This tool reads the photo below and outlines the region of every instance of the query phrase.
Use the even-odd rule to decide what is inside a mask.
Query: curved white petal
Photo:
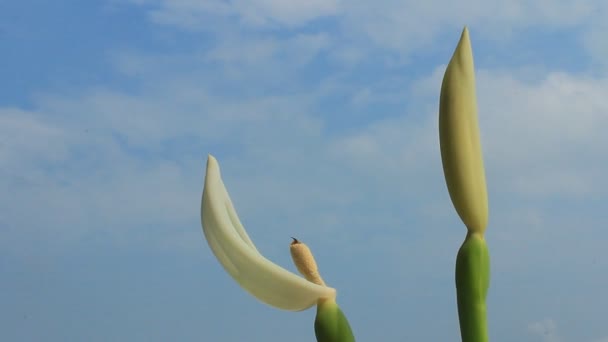
[[[315,305],[320,298],[335,298],[336,294],[335,289],[315,284],[275,264],[261,255],[258,251],[242,226],[221,178],[219,166],[215,158],[209,154],[201,207],[201,221],[205,237],[211,249],[226,271],[236,280],[238,284],[260,301],[277,308],[293,311],[301,311]]]

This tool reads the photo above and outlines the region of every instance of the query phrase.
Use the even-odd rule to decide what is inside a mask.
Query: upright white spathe
[[[216,159],[209,154],[202,198],[201,213],[201,221],[206,240],[214,254],[223,267],[236,281],[244,289],[259,300],[269,305],[280,309],[292,311],[299,311],[307,309],[316,304],[319,299],[324,298],[333,299],[336,295],[335,289],[315,284],[277,265],[260,254],[242,225],[221,178],[220,169]]]
[[[488,200],[484,167],[478,122],[474,62],[468,30],[465,26],[458,44],[444,74],[440,95],[439,124],[440,149],[445,178],[451,200],[458,214],[470,232],[484,234],[488,221]]]

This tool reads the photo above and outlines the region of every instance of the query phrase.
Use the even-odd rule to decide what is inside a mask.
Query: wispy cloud
[[[559,332],[558,326],[554,320],[550,318],[546,318],[542,320],[528,324],[528,331],[533,334],[539,337],[541,341],[546,342],[563,342],[567,340],[561,336]],[[608,337],[604,337],[606,338],[594,339],[593,338],[592,342],[603,342],[608,341]]]
[[[529,30],[537,30],[545,33],[575,31],[585,42],[585,46],[591,54],[601,53],[604,42],[599,39],[603,20],[608,9],[601,1],[579,3],[512,1],[483,2],[472,0],[451,4],[434,1],[421,3],[393,1],[384,1],[381,5],[360,1],[301,1],[291,2],[287,5],[280,1],[236,1],[232,2],[184,0],[176,1],[154,0],[138,0],[132,2],[145,5],[152,20],[157,23],[174,26],[189,30],[217,30],[219,17],[247,28],[261,29],[296,28],[311,25],[318,19],[331,18],[337,23],[341,55],[353,56],[372,53],[364,48],[367,43],[388,51],[395,50],[409,57],[419,48],[436,48],[435,43],[445,29],[458,29],[464,22],[473,27],[484,27],[477,34],[483,39],[508,41]]]
[[[186,29],[193,30],[206,29],[210,28],[209,23],[200,20],[215,16],[224,17],[237,17],[240,23],[247,26],[270,28],[278,26],[293,27],[304,25],[312,20],[337,14],[340,2],[336,0],[326,1],[315,0],[311,1],[292,1],[288,3],[273,0],[257,1],[240,1],[228,2],[216,0],[210,1],[183,0],[177,1],[160,1],[134,0],[136,4],[152,6],[150,13],[150,18],[157,23],[173,25]]]
[[[532,323],[528,327],[530,332],[537,335],[541,338],[543,342],[559,342],[563,341],[559,335],[557,330],[557,326],[552,319],[544,319],[544,320]]]

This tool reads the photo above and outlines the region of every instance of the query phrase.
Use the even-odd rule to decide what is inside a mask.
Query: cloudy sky
[[[466,231],[453,209],[444,183],[438,146],[437,113],[441,78],[464,25],[468,25],[476,62],[480,125],[489,192],[490,218],[487,235],[492,261],[492,281],[488,299],[490,335],[493,342],[608,342],[608,259],[606,255],[608,236],[608,158],[608,39],[608,2],[541,0],[478,1],[250,0],[9,0],[0,2],[0,244],[0,335],[4,341],[213,341],[313,342],[314,311],[285,312],[263,305],[238,287],[215,260],[202,234],[199,211],[207,154],[213,154],[221,165],[224,181],[248,233],[266,257],[295,272],[288,250],[292,235],[311,246],[326,281],[338,290],[338,300],[347,315],[358,341],[459,341],[453,276],[455,257]]]

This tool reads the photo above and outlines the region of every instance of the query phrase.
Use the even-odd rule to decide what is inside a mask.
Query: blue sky
[[[338,297],[359,341],[457,341],[459,337],[453,276],[455,255],[466,233],[449,200],[442,174],[437,132],[437,111],[441,76],[465,24],[469,27],[476,62],[480,125],[489,192],[490,218],[487,235],[492,261],[492,282],[487,302],[492,342],[608,342],[605,320],[608,305],[607,208],[608,84],[607,2],[603,1],[462,1],[446,6],[445,2],[308,0],[287,2],[276,0],[139,0],[3,1],[0,5],[0,151],[0,231],[0,336],[7,341],[313,341],[314,309],[297,313],[284,312],[262,305],[239,288],[212,256],[201,231],[199,212],[206,157],[210,152],[218,159],[228,191],[251,238],[266,257],[295,272],[287,249],[293,235],[312,247],[326,282],[338,290]]]

